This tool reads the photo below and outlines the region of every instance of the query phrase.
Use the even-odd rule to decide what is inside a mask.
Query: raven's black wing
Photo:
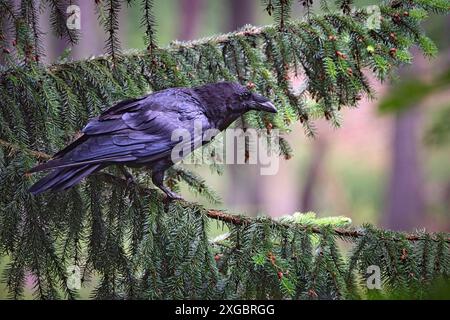
[[[168,156],[179,141],[172,138],[175,130],[183,130],[192,137],[199,136],[194,134],[194,123],[199,124],[203,130],[208,129],[210,124],[203,112],[199,101],[187,89],[169,89],[152,94],[146,97],[122,102],[105,111],[97,118],[91,120],[83,130],[83,136],[73,143],[55,155],[54,159],[34,168],[30,172],[38,171],[51,168],[64,168],[77,167],[89,164],[120,163],[143,163],[157,160]]]

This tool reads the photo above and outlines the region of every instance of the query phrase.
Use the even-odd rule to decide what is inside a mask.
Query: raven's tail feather
[[[56,168],[53,172],[41,179],[32,186],[29,190],[29,192],[35,195],[44,192],[48,190],[57,191],[64,190],[69,188],[80,182],[83,178],[102,168],[102,164],[96,164],[90,165],[91,164],[78,167],[62,168]]]
[[[27,173],[32,173],[36,172],[53,168],[57,167],[61,164],[62,160],[63,159],[53,159],[38,165],[30,169],[29,169]]]

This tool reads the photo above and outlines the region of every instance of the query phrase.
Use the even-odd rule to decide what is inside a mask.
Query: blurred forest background
[[[281,160],[279,173],[274,176],[261,176],[255,165],[237,165],[227,166],[223,177],[211,175],[208,168],[198,170],[223,198],[223,207],[239,212],[251,214],[264,213],[275,216],[296,212],[315,211],[321,216],[344,215],[351,217],[356,224],[367,222],[398,230],[411,230],[421,225],[432,231],[448,231],[450,227],[450,141],[450,86],[448,76],[450,68],[450,21],[448,17],[433,17],[425,27],[440,49],[438,59],[429,60],[415,53],[415,63],[402,69],[398,81],[380,84],[373,81],[378,97],[373,101],[362,100],[358,110],[344,110],[342,128],[335,129],[324,121],[317,121],[317,139],[306,138],[299,124],[288,138],[294,149],[295,156],[289,160]],[[174,40],[188,40],[234,30],[246,24],[260,25],[273,23],[259,0],[156,0],[155,5],[158,44],[163,46]],[[81,42],[69,52],[65,43],[49,34],[46,38],[46,63],[53,63],[62,57],[72,59],[83,59],[103,52],[105,35],[103,29],[98,25],[94,1],[73,1],[81,7]],[[128,49],[144,49],[143,31],[139,26],[140,17],[139,6],[128,7],[124,3],[121,16],[121,43],[124,53]],[[301,1],[297,1],[293,15],[300,17],[303,13]],[[45,25],[49,15],[45,11],[41,16],[42,30],[50,30]],[[377,1],[356,1],[360,6],[373,5]],[[183,195],[189,198],[189,191]]]
[[[206,166],[197,170],[224,200],[218,207],[234,212],[253,214],[262,213],[275,216],[297,212],[315,211],[320,217],[342,215],[352,218],[354,224],[370,223],[397,230],[413,231],[416,227],[423,227],[430,231],[450,231],[450,36],[450,19],[446,17],[432,17],[425,26],[431,38],[438,44],[439,52],[437,59],[429,60],[416,53],[413,65],[402,68],[398,80],[380,84],[372,81],[378,95],[375,101],[362,100],[358,110],[343,110],[343,126],[337,130],[324,121],[317,121],[317,139],[306,138],[299,124],[288,137],[294,151],[294,157],[289,160],[280,159],[279,174],[272,176],[261,176],[256,165],[227,165],[223,176],[212,175]],[[234,30],[246,24],[260,25],[272,23],[259,0],[154,0],[158,42],[162,47],[174,39],[188,40]],[[49,34],[45,36],[46,46],[45,63],[53,63],[62,58],[83,59],[103,52],[105,34],[97,21],[94,1],[72,1],[81,7],[81,42],[69,51],[65,43]],[[123,51],[130,49],[144,49],[143,31],[139,26],[140,17],[139,6],[128,8],[125,3],[122,9],[120,34]],[[41,30],[49,30],[47,12],[43,12],[41,18]],[[300,17],[303,13],[301,1],[297,1],[293,15]],[[182,194],[187,199],[207,203],[183,190]],[[377,1],[355,1],[360,5],[374,5]]]

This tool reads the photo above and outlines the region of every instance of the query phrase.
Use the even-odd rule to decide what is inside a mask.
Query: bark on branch
[[[249,224],[255,219],[253,218],[229,213],[216,209],[206,209],[206,213],[209,218],[216,220],[221,221],[235,225],[239,225],[243,226]],[[27,149],[0,139],[0,146],[10,150],[12,152],[24,152],[40,160],[46,160],[51,159],[51,156],[45,153]],[[129,185],[129,183],[126,179],[104,172],[98,172],[94,174],[105,182],[113,184],[116,183],[125,186]],[[364,231],[352,229],[340,228],[333,228],[333,232],[338,236],[344,237],[357,238],[364,236]],[[136,190],[143,194],[154,194],[157,190],[143,186],[139,184],[135,183]],[[300,225],[296,224],[296,227],[309,230],[313,233],[320,234],[324,232],[318,227],[307,225]],[[406,240],[411,241],[418,241],[425,240],[425,237],[415,234],[404,234]],[[291,227],[294,225],[273,220],[273,223],[286,227]],[[386,240],[400,241],[404,239],[400,238],[387,238]],[[189,205],[196,205],[196,204],[182,200],[177,200]],[[438,241],[440,240],[434,237],[433,236],[432,241]],[[450,236],[445,241],[450,244]]]

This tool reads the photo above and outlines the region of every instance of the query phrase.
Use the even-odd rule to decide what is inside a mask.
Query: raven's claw
[[[178,200],[184,200],[181,196],[174,192],[169,189],[170,188],[165,187],[163,188],[161,188],[167,196],[167,198],[169,201]]]
[[[124,176],[126,180],[126,189],[129,190],[132,185],[136,184],[136,182],[132,174],[128,171],[126,169],[124,166],[119,166],[120,170]]]

